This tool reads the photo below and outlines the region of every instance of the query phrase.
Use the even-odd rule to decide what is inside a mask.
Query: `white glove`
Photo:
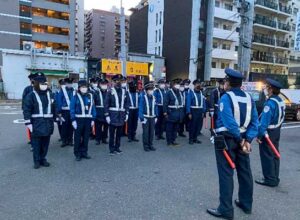
[[[93,121],[91,121],[91,126],[92,128],[95,124],[95,122]]]
[[[60,124],[61,126],[65,121],[66,120],[62,117],[59,118]]]
[[[106,117],[106,120],[109,125],[111,121],[110,118],[110,117]]]
[[[28,131],[32,132],[33,131],[33,127],[32,124],[29,124],[25,126],[30,130]]]
[[[77,128],[77,123],[78,122],[74,121],[72,123],[73,128],[76,130]]]
[[[128,120],[128,113],[125,118],[125,122],[129,121]]]
[[[142,122],[142,124],[146,124],[147,123],[147,119],[144,119]]]
[[[156,124],[158,119],[156,117],[155,120],[155,124]]]

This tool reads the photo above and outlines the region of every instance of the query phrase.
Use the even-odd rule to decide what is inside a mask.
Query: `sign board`
[[[296,51],[300,51],[300,12],[298,12],[297,15],[296,24],[295,37],[294,50]]]
[[[102,73],[113,74],[122,74],[122,62],[118,60],[103,59],[101,60],[102,64]]]
[[[131,75],[138,76],[148,76],[149,72],[148,63],[129,62],[127,62],[126,69],[127,76],[133,76]]]

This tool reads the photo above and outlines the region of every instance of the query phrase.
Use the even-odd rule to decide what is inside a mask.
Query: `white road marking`
[[[15,115],[22,114],[22,112],[20,111],[18,112],[0,112],[0,115]]]
[[[296,128],[300,128],[300,125],[296,126],[290,126],[282,127],[282,129],[289,129]]]
[[[18,124],[25,124],[25,120],[23,119],[17,119],[13,121],[13,123]]]
[[[298,124],[300,125],[300,122],[285,122],[287,123],[283,123],[283,125],[287,125]]]

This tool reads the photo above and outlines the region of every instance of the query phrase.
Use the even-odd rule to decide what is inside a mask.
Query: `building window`
[[[156,27],[158,24],[158,13],[156,13]]]
[[[160,22],[158,23],[162,24],[162,10],[160,13]]]
[[[234,64],[234,69],[237,70],[238,70],[238,64]]]
[[[221,66],[222,69],[229,68],[229,63],[223,63],[222,61]]]
[[[222,44],[222,49],[225,50],[230,50],[230,45],[226,44]]]
[[[240,46],[235,46],[235,51],[238,51],[239,47]]]
[[[218,43],[217,42],[213,42],[213,48],[218,48]]]
[[[232,11],[233,10],[233,6],[231,4],[225,3],[225,7],[223,7],[227,10],[228,10]]]
[[[220,7],[220,2],[218,1],[215,2],[215,7]]]
[[[223,27],[224,30],[232,30],[232,26],[230,25],[228,25],[224,24]]]
[[[156,29],[155,34],[155,41],[157,44],[158,35],[158,31]]]
[[[159,42],[161,42],[161,29],[159,29]]]
[[[155,56],[157,53],[157,47],[155,47]]]
[[[158,50],[158,55],[162,54],[161,53],[161,47],[159,45]]]
[[[294,8],[293,12],[296,17],[299,10],[298,8]]]
[[[215,21],[214,24],[214,28],[218,28],[219,27],[219,23]]]
[[[216,68],[216,62],[212,62],[212,68]]]
[[[293,24],[292,27],[292,31],[295,31],[296,29],[296,24]]]

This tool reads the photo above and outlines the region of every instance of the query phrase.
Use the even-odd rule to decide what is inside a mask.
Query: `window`
[[[157,47],[155,47],[155,56],[157,53]]]
[[[232,30],[232,26],[230,25],[224,24],[223,27],[224,30]]]
[[[296,24],[293,24],[292,27],[292,31],[295,31],[296,29]]]
[[[161,29],[159,29],[159,42],[161,42]]]
[[[213,42],[213,48],[218,48],[218,43],[217,42]]]
[[[294,8],[294,11],[293,12],[296,17],[299,10],[298,8]]]
[[[216,68],[216,62],[212,62],[212,68]]]
[[[228,10],[232,11],[233,10],[233,6],[231,4],[225,3],[225,7],[223,7],[227,10]]]
[[[240,46],[235,46],[235,51],[238,51],[239,47]]]
[[[219,1],[215,1],[215,7],[220,7],[220,2]]]
[[[215,21],[214,24],[214,28],[218,28],[219,27],[219,23]]]
[[[230,45],[226,44],[222,44],[222,49],[225,50],[230,50]]]
[[[237,70],[238,70],[238,64],[234,64],[234,69]]]
[[[160,13],[160,22],[158,23],[162,24],[162,10]]]
[[[295,60],[295,56],[290,56],[290,60],[293,60],[291,61]]]
[[[222,69],[229,68],[229,63],[221,63],[221,67]]]
[[[156,13],[156,27],[158,24],[158,13]]]
[[[158,55],[162,54],[161,53],[161,47],[159,45],[158,50]]]
[[[157,44],[158,33],[157,29],[155,32],[155,41]]]

